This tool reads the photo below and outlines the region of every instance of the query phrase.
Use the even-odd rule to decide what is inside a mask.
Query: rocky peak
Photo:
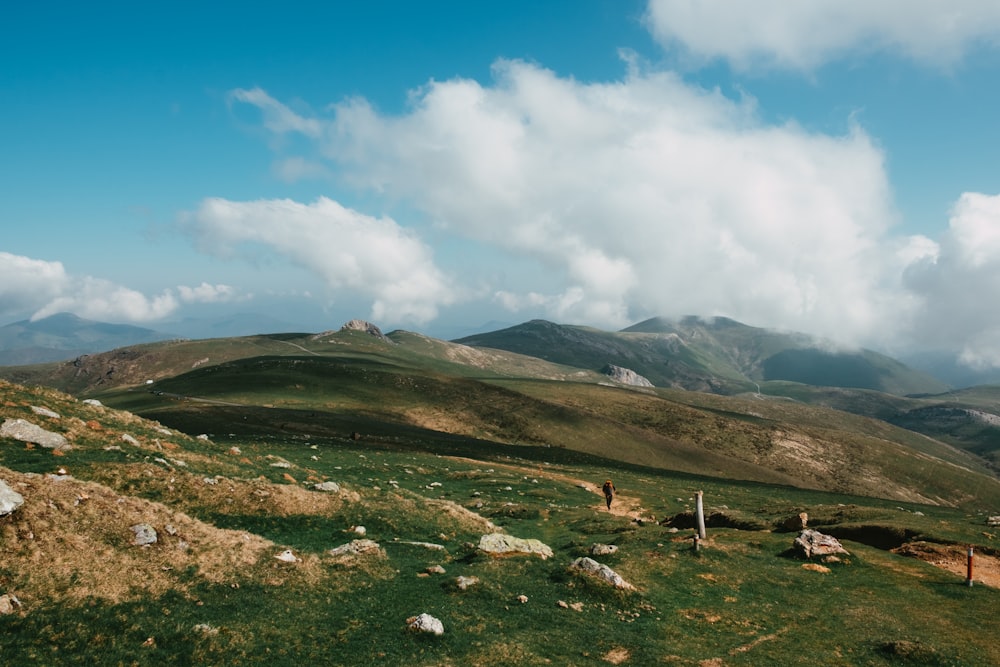
[[[364,320],[358,319],[352,319],[341,327],[341,331],[345,331],[352,330],[364,332],[388,343],[392,343],[391,339],[385,336],[377,326]]]

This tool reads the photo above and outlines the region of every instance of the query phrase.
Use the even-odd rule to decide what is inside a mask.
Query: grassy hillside
[[[748,326],[725,318],[703,319],[690,317],[676,321],[656,317],[618,332],[606,332],[590,328],[560,325],[538,320],[501,330],[462,338],[456,341],[468,345],[513,351],[567,365],[596,370],[609,363],[632,369],[656,385],[727,394],[751,390],[756,383],[767,381],[790,381],[804,384],[865,389],[900,395],[941,392],[949,389],[945,384],[883,355],[867,350],[834,350],[830,345],[801,334],[785,333]]]
[[[476,665],[609,664],[746,665],[783,664],[882,665],[991,665],[1000,663],[1000,648],[982,624],[999,605],[996,532],[983,515],[947,508],[675,473],[542,445],[505,445],[384,424],[381,434],[360,436],[254,433],[235,412],[206,413],[213,438],[197,438],[112,408],[88,405],[55,391],[0,383],[0,419],[22,418],[64,435],[73,447],[63,453],[0,437],[0,477],[24,497],[24,505],[0,520],[0,593],[17,597],[21,606],[0,619],[0,647],[10,664]],[[836,561],[807,562],[788,553],[794,536],[779,525],[802,512],[824,533],[840,536],[849,554]],[[545,543],[553,556],[490,556],[475,547],[482,535],[496,530]],[[595,557],[635,587],[621,591],[569,567],[598,543],[615,545],[617,553]],[[697,490],[705,491],[709,537],[695,553],[685,521]],[[423,612],[442,620],[443,636],[408,632],[407,620]],[[976,549],[981,576],[972,588],[965,586],[962,557],[968,543]],[[611,513],[606,511],[597,486],[611,476],[620,490]],[[159,541],[149,546],[135,546],[132,525],[153,526]],[[356,554],[331,552],[363,536],[376,544]],[[340,491],[320,492],[314,484],[334,480]],[[53,410],[58,417],[39,415],[31,406]],[[476,580],[463,590],[459,576]]]

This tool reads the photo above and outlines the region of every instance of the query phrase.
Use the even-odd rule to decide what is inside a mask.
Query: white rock
[[[0,427],[0,437],[8,437],[25,442],[30,442],[46,448],[60,450],[70,450],[71,446],[64,436],[44,429],[24,419],[6,419]]]
[[[12,513],[20,507],[24,502],[23,496],[8,485],[5,480],[0,480],[0,516],[5,516]]]
[[[130,526],[134,534],[133,544],[137,546],[145,546],[153,544],[157,542],[157,534],[154,528],[150,525],[145,523]]]
[[[87,405],[95,407],[104,407],[100,400],[90,398],[92,399],[84,399],[82,402]]]
[[[340,491],[340,485],[335,482],[331,481],[327,481],[319,483],[313,485],[313,489],[319,491],[336,493]]]
[[[38,415],[59,419],[60,415],[48,408],[39,406],[31,406],[31,410]]]
[[[274,557],[281,562],[292,563],[299,562],[300,560],[290,549],[286,549]]]
[[[407,619],[407,624],[409,629],[416,632],[430,633],[436,635],[444,635],[444,630],[443,623],[438,619],[426,613],[423,613],[417,616]]]
[[[139,443],[137,439],[131,435],[124,432],[121,436],[121,440],[125,442],[134,446],[139,446]]]
[[[570,567],[574,569],[578,569],[587,573],[592,574],[612,585],[616,588],[624,590],[632,590],[634,587],[608,566],[599,563],[589,558],[584,557],[574,560]]]

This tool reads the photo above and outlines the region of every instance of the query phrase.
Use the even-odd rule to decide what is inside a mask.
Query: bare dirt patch
[[[891,551],[897,554],[916,558],[966,579],[968,560],[967,547],[960,545],[944,545],[925,542],[911,542]],[[994,588],[1000,588],[1000,558],[974,551],[973,564],[973,584],[981,583]]]

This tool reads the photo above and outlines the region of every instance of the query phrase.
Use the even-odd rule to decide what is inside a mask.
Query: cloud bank
[[[805,2],[788,2],[784,0],[748,0],[739,2],[674,0],[650,0],[645,22],[655,38],[667,49],[678,47],[695,60],[724,59],[739,70],[766,67],[808,71],[832,60],[865,56],[878,52],[886,52],[937,67],[951,67],[976,45],[1000,46],[1000,4],[989,0],[812,0]]]
[[[197,287],[180,286],[152,296],[98,277],[88,276],[75,276],[67,273],[62,263],[24,257],[0,251],[0,315],[15,316],[28,312],[32,321],[62,312],[71,312],[85,318],[106,321],[149,322],[161,319],[177,311],[182,303],[215,303],[239,299],[236,289],[229,286],[204,283]]]
[[[234,98],[259,106],[266,115],[282,107],[282,133],[305,127],[314,152],[296,159],[325,165],[347,183],[412,207],[442,231],[519,258],[530,258],[553,278],[524,290],[494,284],[495,302],[514,311],[537,313],[558,321],[614,328],[656,315],[725,315],[755,325],[802,331],[882,348],[946,342],[967,349],[966,359],[1000,365],[1000,349],[991,352],[981,343],[995,333],[992,316],[977,314],[967,290],[1000,277],[995,231],[1000,223],[993,197],[969,194],[958,203],[947,240],[896,235],[897,216],[880,147],[859,125],[838,136],[808,131],[794,123],[770,124],[759,117],[753,98],[730,99],[716,90],[698,88],[670,72],[646,71],[633,61],[620,82],[583,83],[526,62],[497,61],[491,86],[467,79],[433,81],[411,93],[409,109],[398,115],[382,114],[362,98],[347,99],[309,118],[286,117],[293,112],[260,89],[234,93]],[[223,210],[238,210],[240,223],[219,240],[259,239],[324,276],[330,286],[365,284],[341,268],[358,261],[360,274],[372,275],[370,254],[362,250],[360,228],[371,225],[377,238],[404,239],[424,289],[381,295],[382,286],[403,284],[402,274],[375,284],[376,310],[433,318],[436,305],[452,299],[422,243],[385,221],[378,223],[323,199],[315,204],[211,202],[199,215],[206,230],[222,226]],[[267,230],[280,219],[297,236],[314,240],[306,250]],[[326,232],[309,227],[316,218],[328,219]],[[333,263],[326,260],[337,247],[348,251]]]

